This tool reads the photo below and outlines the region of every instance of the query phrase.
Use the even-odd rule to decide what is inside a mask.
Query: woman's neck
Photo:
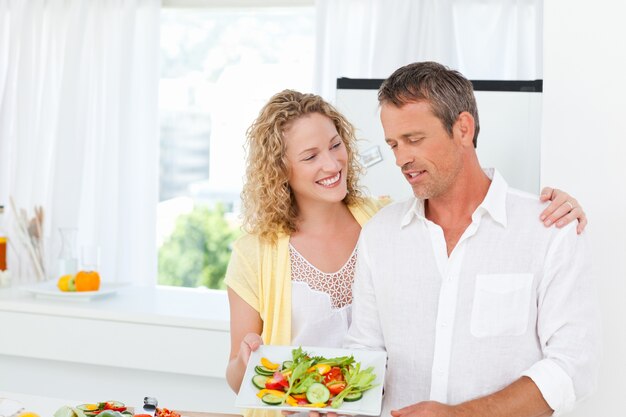
[[[297,233],[315,234],[327,232],[329,230],[336,230],[340,228],[342,224],[345,224],[347,219],[351,218],[352,216],[346,204],[342,202],[331,203],[325,202],[309,202],[298,206],[299,213],[297,221]]]

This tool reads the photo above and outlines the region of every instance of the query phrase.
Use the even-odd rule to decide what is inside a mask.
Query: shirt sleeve
[[[258,245],[256,245],[253,236],[245,235],[234,243],[224,282],[231,289],[255,310],[260,312],[259,293],[259,283],[260,275],[258,269]]]
[[[344,347],[356,349],[385,350],[385,345],[378,314],[375,288],[371,271],[367,247],[364,236],[365,234],[365,228],[361,234],[357,249],[357,261],[355,269],[355,277],[353,287],[352,320],[346,337],[344,340]]]
[[[543,358],[521,374],[532,379],[541,392],[544,398],[557,415],[568,411],[578,402],[592,393],[596,385],[601,344],[599,309],[595,285],[591,272],[585,237],[576,235],[574,224],[558,232],[546,255],[544,274],[538,285],[538,314],[537,331],[543,354]]]

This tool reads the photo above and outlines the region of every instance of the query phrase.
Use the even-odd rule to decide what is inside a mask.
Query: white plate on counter
[[[109,284],[103,283],[98,291],[65,292],[58,289],[56,280],[21,288],[24,290],[41,299],[65,300],[78,301],[89,301],[100,298],[114,295],[122,287],[126,285],[122,284]]]
[[[23,411],[24,409],[23,405],[19,402],[8,398],[0,398],[0,416],[4,416],[9,417],[17,416],[19,412]]]

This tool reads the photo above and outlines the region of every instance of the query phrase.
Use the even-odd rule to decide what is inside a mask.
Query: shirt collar
[[[403,216],[401,222],[401,227],[404,227],[408,225],[414,217],[422,221],[426,221],[425,214],[424,200],[413,197],[412,202],[407,210]]]
[[[505,227],[507,226],[506,203],[506,197],[508,189],[508,185],[500,173],[495,168],[487,168],[483,171],[492,181],[487,193],[484,199],[472,215],[472,219],[475,220],[483,214],[487,213],[491,216],[493,220]],[[401,221],[401,227],[407,226],[414,217],[422,221],[426,221],[425,214],[424,200],[420,199],[414,197],[412,202],[404,214]]]
[[[492,181],[487,193],[484,199],[476,210],[472,216],[474,221],[474,216],[484,213],[488,213],[493,220],[505,227],[507,226],[506,200],[508,189],[508,185],[502,175],[495,168],[487,168],[483,171]]]

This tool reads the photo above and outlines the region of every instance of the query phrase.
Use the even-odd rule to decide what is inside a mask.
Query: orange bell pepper
[[[75,281],[76,291],[95,291],[99,290],[100,286],[100,277],[98,272],[94,271],[80,271],[76,274]]]

